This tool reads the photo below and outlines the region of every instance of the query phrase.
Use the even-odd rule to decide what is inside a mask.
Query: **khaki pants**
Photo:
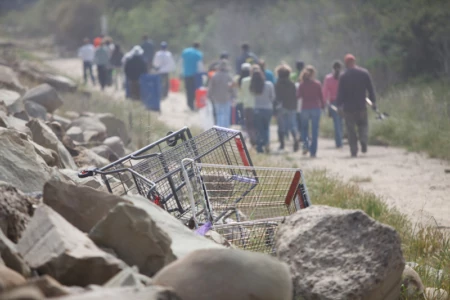
[[[358,137],[363,151],[364,153],[367,148],[368,138],[368,119],[367,112],[365,109],[364,111],[350,112],[344,112],[348,136],[348,140],[350,148],[351,154],[352,156],[356,156],[358,152]]]

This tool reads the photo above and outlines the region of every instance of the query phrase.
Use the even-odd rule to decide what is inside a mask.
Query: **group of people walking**
[[[366,104],[366,97],[371,100],[372,108],[376,110],[374,88],[368,71],[356,65],[356,60],[354,56],[349,54],[344,57],[345,72],[341,61],[335,61],[332,65],[332,72],[326,75],[323,84],[317,80],[315,68],[300,61],[296,62],[296,67],[294,72],[287,63],[280,64],[275,70],[275,76],[271,71],[266,69],[264,62],[251,52],[248,45],[244,44],[242,48],[242,54],[236,61],[236,71],[238,75],[233,77],[228,55],[222,54],[219,61],[214,64],[214,70],[208,81],[208,99],[212,102],[216,126],[231,127],[231,117],[233,108],[241,119],[241,124],[251,143],[259,153],[269,152],[269,135],[272,118],[276,119],[278,128],[277,132],[281,150],[285,148],[285,140],[292,137],[293,141],[293,152],[299,151],[302,144],[303,155],[317,156],[320,117],[328,108],[328,114],[333,120],[335,136],[335,146],[341,149],[343,145],[343,121],[345,119],[351,156],[356,157],[358,153],[358,137],[362,153],[367,152],[368,122]]]
[[[98,82],[102,90],[114,84],[116,90],[122,89],[126,89],[128,97],[134,100],[140,100],[140,79],[143,74],[150,73],[154,73],[160,76],[161,80],[161,92],[163,100],[168,96],[169,88],[169,74],[175,70],[175,62],[166,42],[161,42],[159,50],[155,52],[153,43],[147,35],[143,35],[141,44],[135,46],[127,53],[123,53],[119,44],[113,42],[112,38],[101,35],[94,39],[93,43],[86,37],[82,46],[77,53],[83,63],[83,71],[84,83],[87,84],[89,76],[94,86]],[[94,75],[93,68],[94,64],[97,68],[97,80]]]
[[[371,100],[372,108],[376,109],[374,88],[368,71],[356,65],[356,58],[349,53],[344,59],[345,71],[340,61],[333,62],[331,72],[325,76],[323,84],[317,80],[315,67],[298,60],[293,71],[287,63],[281,63],[275,70],[275,74],[267,68],[265,62],[252,52],[248,43],[241,46],[242,54],[236,59],[235,76],[232,72],[229,55],[225,52],[221,53],[219,59],[211,64],[206,72],[199,43],[195,43],[190,47],[184,49],[181,54],[185,92],[189,109],[195,111],[196,90],[203,84],[199,82],[199,74],[208,73],[207,97],[212,104],[215,124],[222,127],[230,127],[234,119],[247,134],[250,142],[259,153],[269,152],[269,135],[272,118],[276,119],[280,151],[284,149],[286,140],[292,137],[294,153],[302,148],[303,155],[317,156],[320,117],[328,108],[328,114],[333,120],[336,147],[341,148],[343,144],[343,119],[345,121],[352,158],[358,155],[358,139],[363,153],[367,151],[368,123],[366,104],[366,97]],[[147,73],[155,73],[160,75],[162,98],[167,98],[169,90],[169,76],[177,67],[166,42],[161,42],[159,51],[155,53],[153,43],[147,36],[143,36],[141,45],[136,45],[124,55],[119,45],[107,37],[101,36],[94,39],[94,45],[87,38],[79,51],[79,56],[83,61],[84,80],[86,84],[89,76],[94,86],[98,80],[102,90],[107,86],[114,84],[117,90],[123,84],[128,90],[129,98],[140,100],[140,78]],[[97,79],[93,75],[93,65],[97,65]]]

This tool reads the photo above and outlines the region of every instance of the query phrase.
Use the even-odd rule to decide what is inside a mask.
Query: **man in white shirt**
[[[89,72],[93,85],[95,85],[95,77],[94,77],[92,68],[94,59],[95,51],[95,47],[91,44],[89,39],[85,37],[84,41],[84,45],[78,49],[78,57],[82,59],[83,63],[83,68],[84,84],[87,84],[87,73]]]
[[[174,71],[175,67],[175,62],[171,52],[167,50],[167,43],[162,41],[161,45],[161,49],[158,51],[156,53],[153,60],[153,66],[161,78],[162,92],[162,99],[167,98],[169,91],[169,74]]]

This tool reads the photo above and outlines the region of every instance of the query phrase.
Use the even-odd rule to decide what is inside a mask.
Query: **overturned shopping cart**
[[[187,222],[192,218],[190,212],[192,205],[188,197],[186,180],[182,174],[181,161],[186,158],[191,158],[194,162],[242,166],[252,166],[251,160],[241,132],[235,130],[218,127],[214,127],[196,136],[192,136],[190,129],[185,127],[175,132],[171,132],[165,137],[153,143],[102,168],[85,170],[79,173],[79,177],[93,176],[97,174],[101,176],[109,192],[119,195],[134,194],[139,194],[156,203],[174,216]]]
[[[188,184],[189,195],[192,206],[191,212],[194,223],[202,227],[197,231],[203,234],[210,229],[218,232],[234,245],[242,249],[261,252],[274,253],[274,237],[279,225],[283,222],[285,217],[300,209],[310,206],[310,200],[301,169],[253,167],[248,166],[221,165],[197,163],[190,159],[184,159],[182,167],[185,180]],[[202,206],[198,205],[198,199],[202,199]]]

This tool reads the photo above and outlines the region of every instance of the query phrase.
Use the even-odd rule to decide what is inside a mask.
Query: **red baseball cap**
[[[346,54],[348,55],[345,55],[344,61],[346,64],[351,62],[355,62],[356,60],[355,56],[351,54]]]

